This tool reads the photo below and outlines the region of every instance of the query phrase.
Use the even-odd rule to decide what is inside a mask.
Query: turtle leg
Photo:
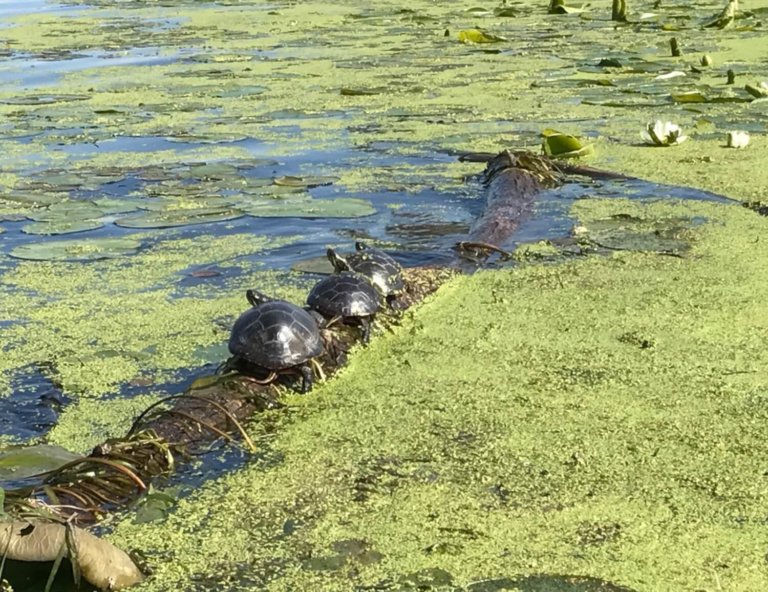
[[[371,322],[369,318],[359,318],[359,325],[361,329],[362,335],[362,340],[363,344],[368,345],[370,340],[371,326]]]
[[[301,393],[307,393],[312,389],[313,379],[314,378],[312,370],[309,364],[305,363],[298,367],[298,369],[302,376],[302,380]]]

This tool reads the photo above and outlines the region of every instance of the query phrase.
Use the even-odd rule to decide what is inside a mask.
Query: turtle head
[[[332,248],[328,248],[326,252],[328,260],[330,261],[334,268],[336,272],[348,271],[352,271],[352,270],[347,260],[340,255]]]
[[[355,249],[358,251],[363,251],[367,249],[368,247],[367,243],[365,243],[361,241],[356,241],[355,244]]]
[[[248,289],[246,292],[246,297],[249,303],[254,307],[260,306],[260,305],[273,300],[273,299],[260,292],[256,290]]]

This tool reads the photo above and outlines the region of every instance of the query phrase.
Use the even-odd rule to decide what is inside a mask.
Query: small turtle
[[[371,248],[359,241],[355,244],[356,252],[344,257],[340,255],[330,248],[327,251],[327,256],[337,272],[346,271],[353,271],[368,277],[391,305],[393,299],[404,290],[405,286],[402,273],[402,268],[390,255],[379,249]]]
[[[366,277],[359,274],[344,271],[337,275],[328,276],[315,285],[308,296],[307,303],[310,308],[329,318],[341,318],[344,323],[361,326],[363,343],[368,343],[370,336],[370,324],[375,314],[381,308],[381,295]]]
[[[312,388],[313,374],[308,362],[323,352],[323,346],[317,322],[313,314],[295,305],[285,301],[272,299],[256,291],[248,290],[246,296],[253,307],[242,314],[236,321],[233,327],[228,345],[230,351],[236,358],[268,370],[274,374],[278,371],[294,368],[300,372],[303,378],[301,392],[308,392]]]

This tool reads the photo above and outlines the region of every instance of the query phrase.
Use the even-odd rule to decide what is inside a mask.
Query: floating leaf
[[[117,258],[133,254],[141,247],[141,242],[133,239],[123,238],[102,238],[96,239],[46,241],[38,243],[31,243],[18,246],[11,250],[9,254],[13,257],[31,260],[74,261],[89,261],[103,259]]]
[[[605,219],[592,221],[586,227],[578,227],[577,236],[586,236],[589,241],[601,247],[614,250],[632,250],[673,254],[682,253],[690,247],[691,228],[697,225],[695,221],[687,218],[651,219],[640,218],[623,214],[619,214]]]
[[[295,187],[308,188],[329,185],[338,180],[338,177],[328,176],[312,176],[308,177],[282,176],[274,179],[273,183],[278,186]]]
[[[0,104],[19,105],[41,105],[64,102],[80,101],[90,99],[90,95],[62,94],[42,94],[40,95],[33,95],[21,97],[16,97],[0,99]]]
[[[547,129],[542,132],[543,139],[542,148],[546,155],[556,158],[572,158],[583,157],[591,154],[595,151],[592,145],[582,143],[580,139],[574,136],[562,133],[556,130],[551,129]]]
[[[458,40],[463,43],[470,44],[468,43],[481,44],[494,43],[507,41],[506,38],[487,33],[479,29],[469,29],[460,31],[458,35]]]
[[[290,217],[313,218],[343,218],[362,217],[374,214],[376,210],[367,200],[353,198],[319,199],[288,199],[281,199],[267,200],[241,207],[247,214],[257,217]]]
[[[91,201],[71,200],[66,200],[61,202],[53,204],[46,208],[34,211],[27,216],[31,219],[40,222],[62,222],[62,223],[96,219],[104,216],[104,211]]]
[[[56,235],[71,234],[100,228],[104,226],[103,222],[99,220],[74,220],[72,221],[61,221],[39,222],[23,226],[21,230],[26,234],[43,235]]]
[[[27,477],[55,469],[69,462],[82,457],[68,451],[62,447],[50,445],[38,444],[29,446],[11,445],[0,448],[0,480],[5,481],[23,479]]]
[[[686,91],[688,92],[676,93],[672,93],[671,97],[675,102],[682,103],[704,103],[709,102],[709,98],[700,91]]]
[[[341,96],[364,96],[375,95],[380,94],[380,91],[370,90],[357,89],[342,87],[340,91]]]
[[[763,98],[768,97],[768,85],[766,82],[762,82],[759,86],[750,85],[750,84],[745,85],[744,89],[751,95],[756,98]]]
[[[334,270],[333,266],[326,256],[315,257],[297,261],[291,266],[291,270],[305,273],[321,274],[325,275],[332,274]]]
[[[116,225],[129,228],[167,228],[210,223],[236,219],[242,217],[245,213],[239,209],[223,207],[207,208],[169,209],[158,211],[150,211],[120,218],[114,221]]]

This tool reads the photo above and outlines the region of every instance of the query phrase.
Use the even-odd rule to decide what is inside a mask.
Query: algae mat
[[[158,559],[155,579],[142,589],[168,590],[191,584],[236,590],[452,590],[759,590],[768,587],[765,456],[768,452],[765,423],[768,395],[768,332],[766,219],[742,207],[692,203],[642,204],[621,200],[580,201],[575,211],[585,226],[612,215],[672,218],[706,216],[710,222],[693,230],[693,248],[685,258],[630,252],[457,278],[407,319],[395,334],[375,339],[368,349],[358,351],[343,374],[306,397],[294,397],[290,418],[282,416],[265,461],[209,483],[161,524],[120,524],[113,540],[127,546],[139,544]]]

